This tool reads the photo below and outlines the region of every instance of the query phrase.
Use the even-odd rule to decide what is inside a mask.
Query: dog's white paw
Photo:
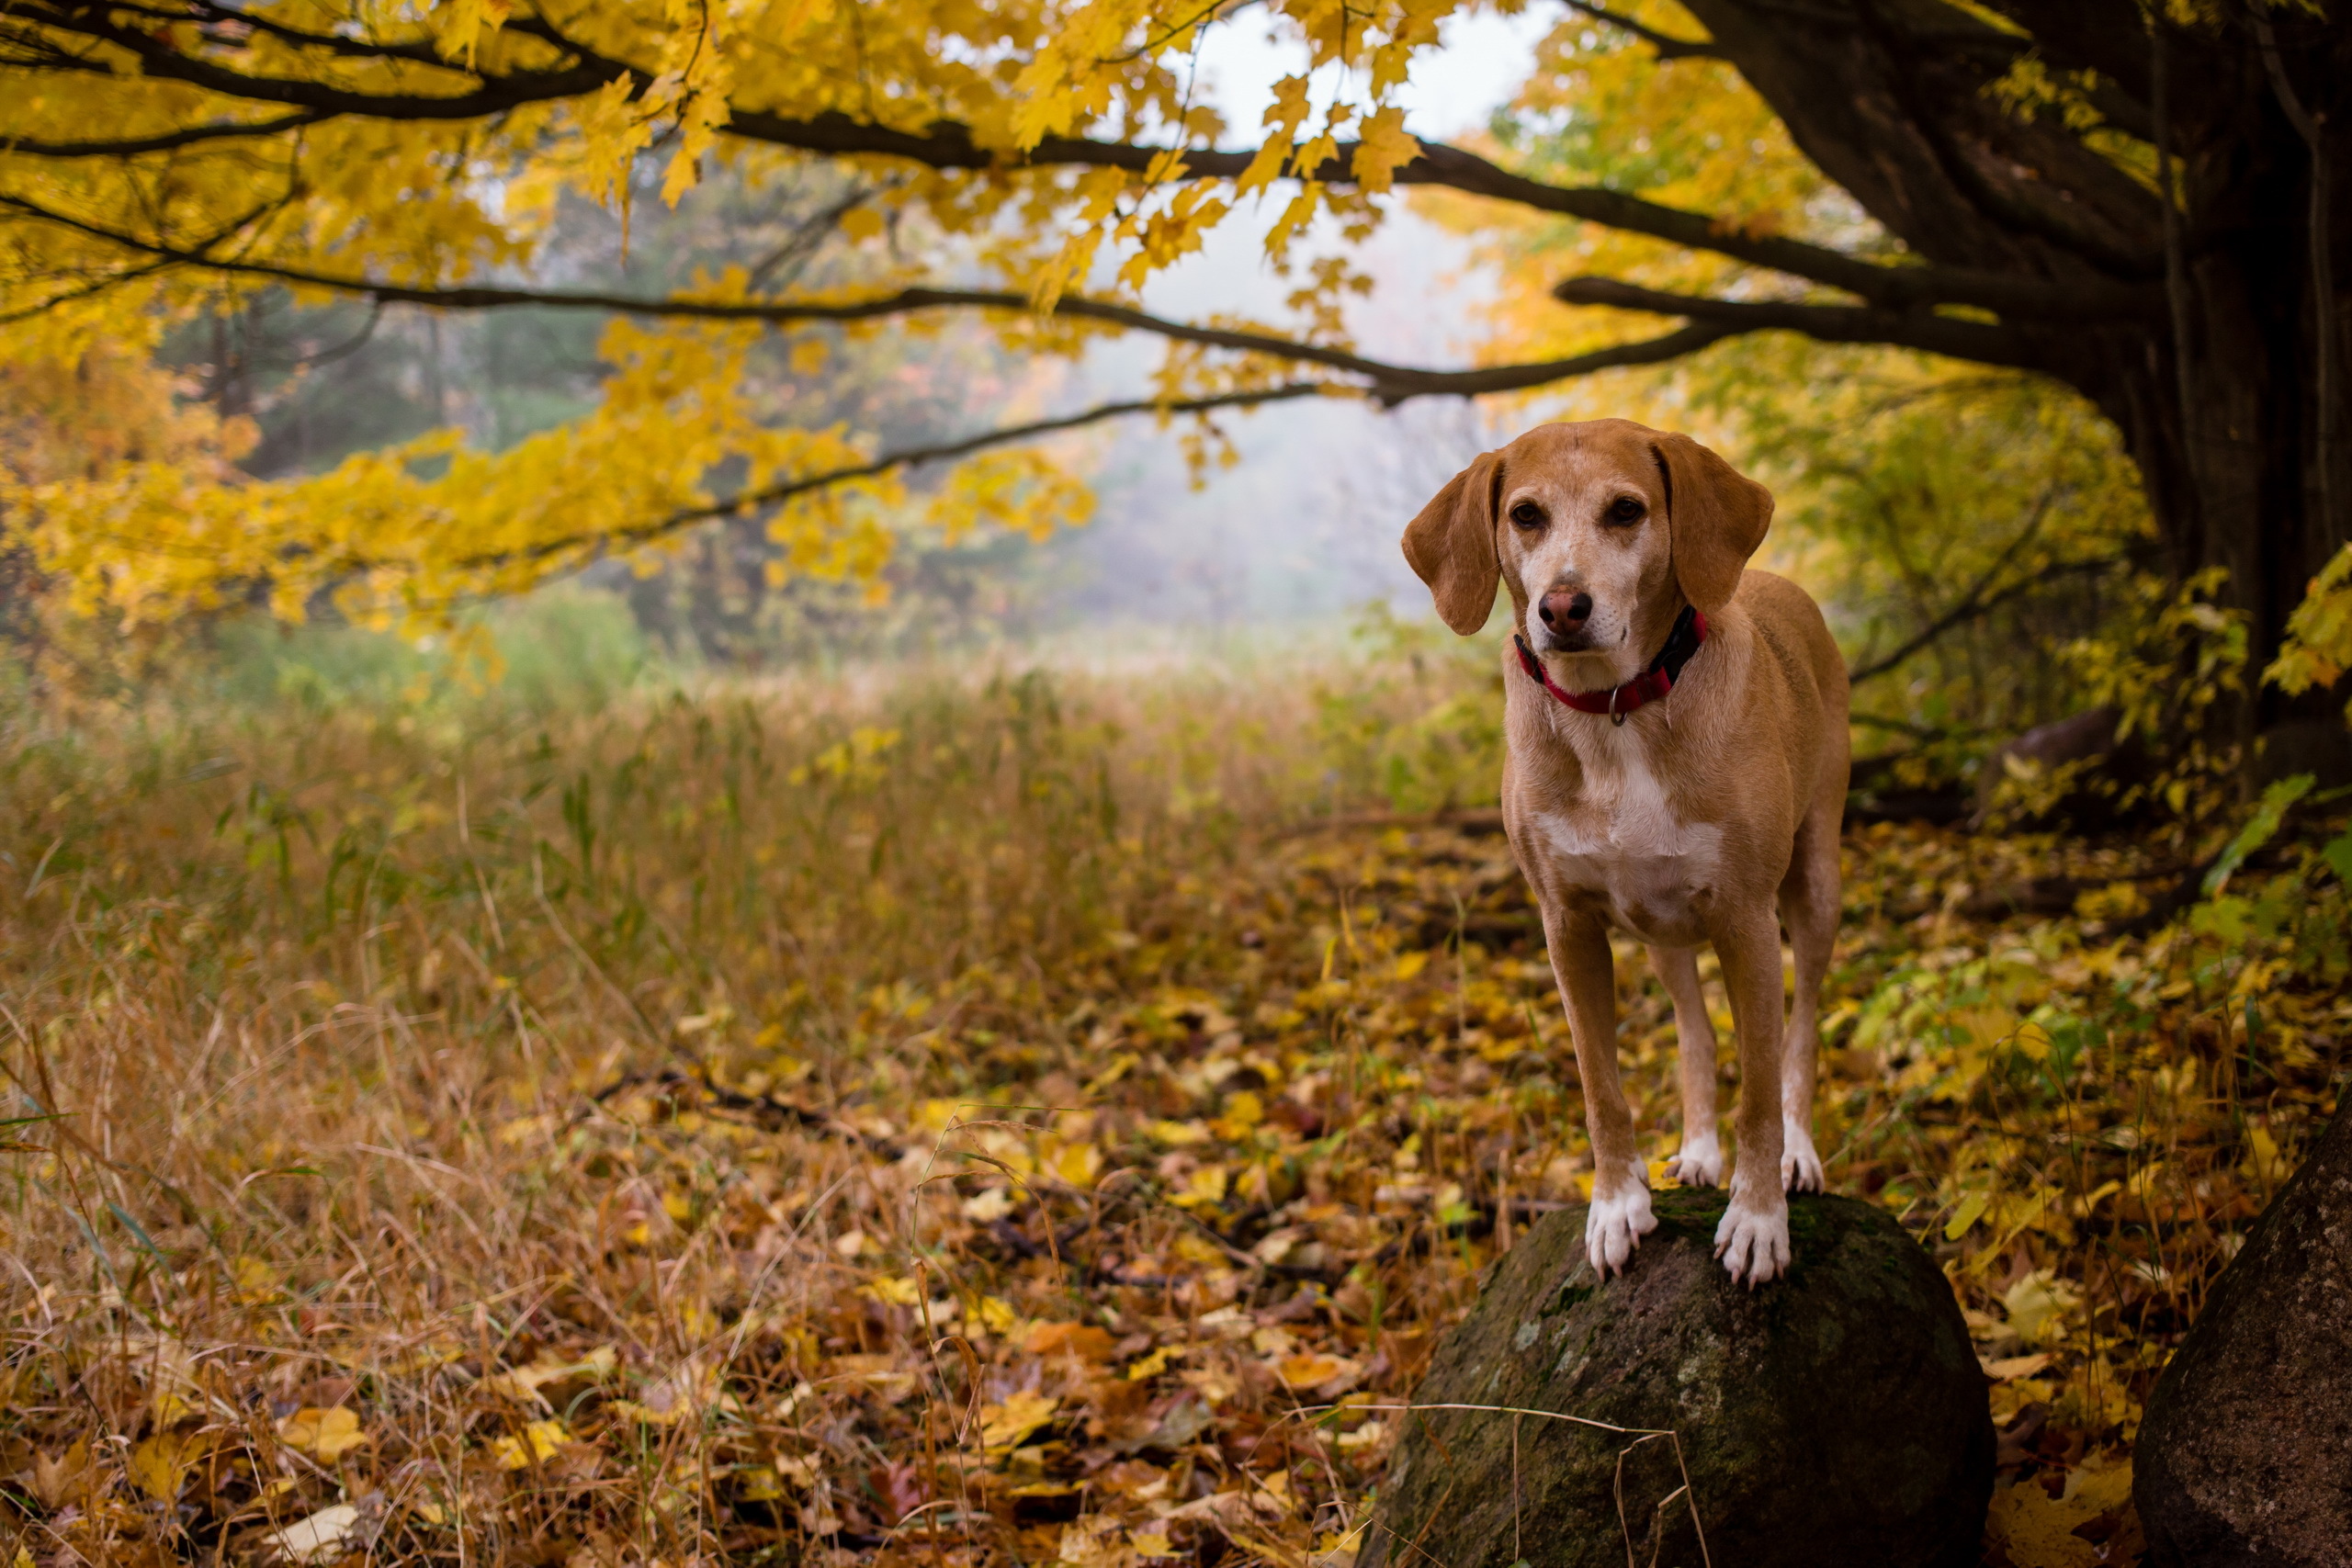
[[[1783,1120],[1783,1148],[1781,1162],[1781,1179],[1785,1192],[1825,1190],[1825,1176],[1823,1163],[1807,1128],[1794,1121]]]
[[[1694,1137],[1686,1134],[1680,1151],[1667,1162],[1665,1172],[1683,1186],[1717,1187],[1722,1184],[1724,1164],[1718,1138],[1711,1132]]]
[[[1746,1282],[1750,1288],[1776,1278],[1786,1269],[1791,1258],[1786,1199],[1781,1192],[1769,1194],[1769,1207],[1752,1207],[1744,1195],[1736,1191],[1716,1232],[1714,1251],[1735,1281]]]
[[[1596,1273],[1604,1279],[1623,1269],[1638,1243],[1640,1236],[1656,1228],[1657,1223],[1652,1212],[1651,1196],[1645,1183],[1630,1182],[1608,1197],[1596,1196],[1589,1210],[1586,1222],[1586,1239],[1589,1258]]]

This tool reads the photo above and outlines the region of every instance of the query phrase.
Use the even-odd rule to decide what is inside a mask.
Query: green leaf
[[[2316,781],[2311,773],[2297,773],[2272,783],[2266,790],[2250,818],[2224,850],[2206,875],[2201,891],[2206,898],[2218,895],[2241,863],[2274,838],[2288,809],[2312,789]]]
[[[2352,828],[2348,828],[2346,832],[2328,842],[2321,851],[2322,857],[2341,881],[2352,886]]]

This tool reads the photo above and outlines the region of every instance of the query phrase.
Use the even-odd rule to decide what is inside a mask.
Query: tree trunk
[[[2091,397],[2115,423],[2143,476],[2157,528],[2161,567],[2177,580],[2214,566],[2230,573],[2221,602],[2246,616],[2248,696],[2230,715],[2256,777],[2313,767],[2341,774],[2352,768],[2340,715],[2341,695],[2314,691],[2296,699],[2258,682],[2312,578],[2352,536],[2342,439],[2334,437],[2341,414],[2320,404],[2322,330],[2336,332],[2335,365],[2343,363],[2339,287],[2312,287],[2308,154],[2281,123],[2262,138],[2237,138],[2189,159],[2189,207],[2213,214],[2198,252],[2180,263],[2188,342],[2177,367],[2163,333],[2114,331],[2047,343],[2051,370]]]
[[[2247,617],[2247,689],[2228,717],[2256,776],[2317,763],[2352,776],[2338,694],[2290,698],[2257,684],[2312,575],[2352,536],[2352,465],[2346,462],[2344,258],[2352,254],[2351,203],[2333,188],[2352,161],[2352,37],[2346,12],[2233,3],[2192,24],[2157,23],[2125,0],[1988,0],[2024,30],[2050,76],[2077,82],[2114,131],[2170,153],[2153,181],[2132,175],[2046,108],[2023,114],[2003,96],[2017,47],[1959,28],[1956,11],[1927,0],[1851,0],[1792,27],[1777,0],[1685,0],[1726,57],[1782,118],[1801,149],[1910,252],[1938,265],[2063,286],[2161,288],[2167,309],[2150,315],[2007,321],[2016,365],[2042,371],[2085,392],[2114,421],[2143,477],[2159,535],[2150,562],[2177,578],[2216,565],[2230,572],[2222,601]]]

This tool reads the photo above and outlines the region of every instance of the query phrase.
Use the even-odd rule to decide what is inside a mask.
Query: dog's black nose
[[[1579,626],[1590,616],[1592,602],[1589,593],[1556,589],[1546,593],[1540,602],[1539,614],[1545,625],[1555,629],[1566,629]]]

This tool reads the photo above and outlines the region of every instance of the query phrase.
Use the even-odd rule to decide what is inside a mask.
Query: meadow
[[[665,676],[559,650],[485,694],[422,662],[244,654],[239,680],[188,678],[119,702],[9,699],[0,783],[1,1559],[22,1564],[361,1561],[472,1564],[1348,1562],[1416,1377],[1491,1257],[1589,1190],[1577,1077],[1534,918],[1492,814],[1497,672],[1392,626],[1369,641],[1101,668],[1004,655],[794,677]],[[2155,833],[2097,840],[1882,823],[1853,826],[1816,1131],[1834,1189],[1882,1203],[1936,1252],[1976,1335],[2003,1442],[1987,1561],[2026,1567],[2134,1561],[2130,1441],[2155,1369],[2332,1100],[2346,1028],[2343,814],[2310,800],[2283,822],[2223,823],[2241,854],[2166,919],[2161,896],[2216,846]],[[1674,1145],[1671,1015],[1634,948],[1619,964],[1628,1086],[1657,1165]]]

